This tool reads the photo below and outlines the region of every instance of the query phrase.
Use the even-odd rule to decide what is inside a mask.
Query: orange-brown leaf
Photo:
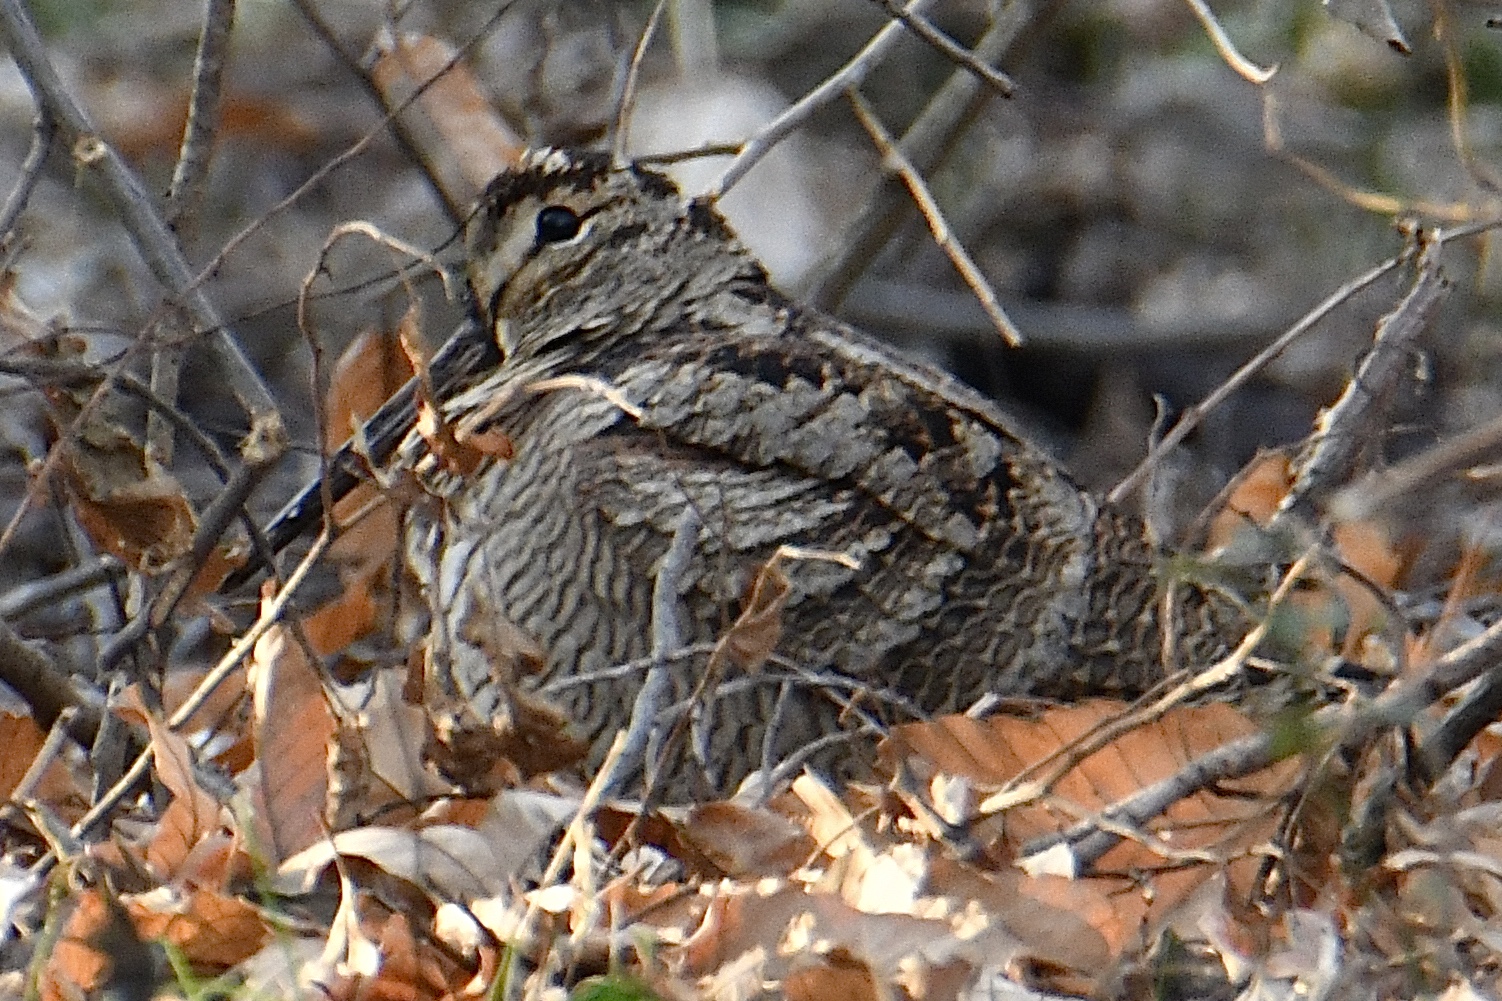
[[[155,715],[147,715],[147,723],[150,730],[157,774],[174,798],[164,812],[146,852],[146,860],[163,879],[172,879],[177,875],[183,863],[198,844],[221,827],[221,808],[217,800],[199,785],[193,773],[191,749],[185,739],[169,730]]]
[[[257,643],[253,652],[251,671],[255,708],[254,730],[265,809],[263,818],[269,825],[276,857],[283,860],[323,837],[328,782],[326,763],[335,723],[325,700],[321,676],[284,625],[273,626]]]
[[[143,938],[168,942],[180,949],[195,966],[226,970],[257,952],[270,937],[270,931],[257,910],[247,902],[212,890],[198,889],[181,896],[166,897],[159,892],[127,899],[126,905]]]
[[[8,799],[28,770],[45,740],[45,736],[37,727],[30,717],[0,713],[0,747],[5,748],[5,753],[0,756],[0,801]]]

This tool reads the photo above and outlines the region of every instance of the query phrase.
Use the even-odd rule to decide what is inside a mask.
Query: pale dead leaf
[[[386,669],[373,672],[357,705],[345,707],[340,700],[335,703],[339,724],[336,748],[331,768],[334,778],[330,791],[334,830],[347,829],[358,816],[385,816],[389,822],[395,819],[388,808],[404,803],[412,814],[437,797],[456,794],[458,790],[429,770],[423,753],[429,737],[429,723],[422,709],[402,700],[403,670]]]
[[[959,962],[978,967],[984,957],[1003,956],[1017,945],[1002,934],[957,935],[951,918],[931,919],[899,914],[869,914],[856,910],[829,893],[811,893],[794,883],[754,889],[724,885],[712,901],[701,924],[678,951],[689,973],[703,976],[752,949],[769,949],[764,975],[770,979],[786,976],[792,962],[830,948],[842,948],[885,980],[907,970],[943,968]],[[769,950],[777,942],[775,955]]]
[[[340,902],[331,925],[324,949],[318,960],[305,966],[299,977],[300,982],[323,988],[325,993],[334,994],[333,987],[341,980],[352,977],[373,977],[379,973],[381,966],[380,949],[362,928],[358,906],[358,892],[344,871],[339,872]]]
[[[417,831],[375,826],[340,832],[313,845],[282,863],[272,884],[277,891],[290,894],[307,894],[337,855],[364,858],[383,871],[432,892],[441,899],[467,901],[497,896],[508,890],[510,874],[486,837],[469,828],[452,825],[434,825]]]

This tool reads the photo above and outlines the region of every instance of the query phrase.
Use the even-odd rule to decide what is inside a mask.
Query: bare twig
[[[292,0],[293,5],[318,37],[384,112],[387,116],[381,127],[389,129],[401,153],[419,168],[432,192],[452,225],[458,226],[464,217],[464,207],[454,202],[423,154],[419,144],[399,114],[412,100],[403,101],[397,109],[390,107],[384,95],[359,56],[345,47],[332,28],[322,17],[312,0]]]
[[[939,207],[922,179],[900,150],[868,104],[855,88],[846,92],[857,117],[882,156],[884,168],[898,177],[907,189],[927,224],[935,242],[945,254],[975,296],[1002,337],[1014,348],[1022,345],[1023,337],[1001,307],[994,291],[964,247],[954,237]]]
[[[60,138],[69,146],[76,166],[96,172],[108,197],[151,271],[169,292],[181,299],[198,333],[205,336],[234,396],[250,417],[253,433],[268,441],[286,437],[273,399],[213,304],[203,292],[174,235],[153,206],[150,195],[128,164],[99,134],[94,125],[63,84],[46,55],[44,45],[20,0],[0,0],[0,41],[15,60],[40,106],[58,125]]]
[[[169,220],[180,237],[194,229],[194,221],[204,190],[209,164],[221,117],[221,91],[228,53],[230,34],[234,21],[236,0],[206,0],[204,16],[195,60],[193,85],[180,150],[168,192]]]
[[[101,671],[109,671],[153,628],[161,626],[185,594],[204,564],[213,547],[234,519],[243,516],[243,505],[266,466],[248,462],[238,467],[201,516],[189,550],[177,560],[173,573],[155,599],[139,612],[102,647],[99,659]]]
[[[1277,70],[1277,66],[1266,68],[1258,66],[1239,52],[1229,35],[1203,0],[1186,0],[1224,61],[1239,75],[1255,84],[1263,84],[1270,80]]]
[[[1405,250],[1340,287],[1235,372],[1201,401],[1186,411],[1159,443],[1152,447],[1139,465],[1106,496],[1109,502],[1119,504],[1144,481],[1148,473],[1171,450],[1176,447],[1204,420],[1206,416],[1246,383],[1291,344],[1308,332],[1331,312],[1358,292],[1374,283],[1408,259],[1411,251]]]
[[[47,158],[56,129],[53,118],[44,110],[38,115],[33,127],[32,141],[21,167],[20,174],[12,191],[0,212],[0,247],[7,242],[40,177]]]
[[[74,715],[67,721],[68,733],[81,746],[90,747],[99,728],[104,697],[96,691],[91,691],[76,681],[77,674],[59,665],[50,657],[26,642],[4,621],[0,619],[0,679],[24,699],[31,711],[31,717],[38,727],[50,727],[61,718],[65,710],[74,709]]]
[[[204,267],[203,276],[215,273],[229,256],[271,219],[283,213],[343,166],[364,153],[403,111],[412,106],[454,66],[458,64],[494,27],[518,0],[504,0],[474,36],[458,47],[454,54],[433,76],[419,84],[394,107],[388,110],[383,120],[347,148],[323,164],[287,196],[265,211],[253,222],[229,239],[214,258]],[[453,208],[456,221],[462,221],[466,212]],[[431,178],[432,183],[437,184],[436,178]]]
[[[786,136],[799,127],[817,110],[837,99],[846,91],[860,85],[866,77],[890,52],[892,48],[905,33],[902,23],[894,20],[877,32],[853,58],[743,144],[734,160],[706,194],[710,200],[718,200]],[[906,13],[916,13],[929,6],[932,0],[910,0],[903,9]]]
[[[604,786],[604,795],[610,795],[639,765],[643,770],[644,784],[650,786],[657,777],[654,773],[663,733],[663,710],[670,692],[669,662],[682,648],[682,630],[678,615],[679,587],[698,540],[699,516],[692,505],[687,505],[678,518],[669,548],[660,565],[654,582],[652,602],[652,663],[635,698],[622,750]]]
[[[1348,480],[1360,454],[1373,437],[1372,429],[1403,368],[1408,364],[1414,341],[1422,333],[1450,286],[1440,273],[1440,246],[1430,241],[1420,254],[1412,288],[1395,309],[1379,322],[1371,348],[1340,396],[1318,419],[1315,433],[1296,465],[1295,479],[1269,525],[1274,529],[1289,515],[1314,521],[1317,505],[1339,484]]]
[[[911,202],[898,182],[889,180],[869,195],[840,240],[837,255],[821,264],[807,286],[805,299],[826,310],[836,309],[902,220]],[[957,68],[903,135],[899,146],[921,174],[932,176],[940,169],[971,121],[977,116],[993,94],[968,71]],[[973,49],[976,59],[989,64],[1001,60],[1031,17],[1031,0],[1010,0]]]
[[[894,0],[873,0],[891,16],[905,25],[918,37],[935,49],[942,55],[973,75],[981,82],[1005,97],[1011,97],[1016,85],[1003,73],[997,70],[951,39],[920,14],[906,10]]]
[[[588,820],[605,796],[607,782],[624,747],[626,735],[622,732],[617,734],[606,754],[600,770],[586,790],[577,809],[539,882],[540,887],[553,886],[578,847],[587,849],[589,840],[586,835]],[[497,982],[505,984],[504,998],[509,1001],[519,996],[523,977],[518,975],[519,949],[507,949],[504,957],[505,967]],[[536,895],[529,895],[527,907],[518,923],[512,941],[525,943],[534,939],[541,899]]]
[[[669,165],[687,161],[711,157],[726,157],[736,155],[740,148],[740,144],[731,142],[711,142],[689,149],[646,154],[635,157],[634,162],[641,164],[650,164]]]
[[[14,619],[40,608],[53,606],[71,596],[89,591],[96,587],[123,579],[127,570],[118,558],[105,554],[92,563],[72,568],[39,580],[29,581],[0,596],[0,619]]]
[[[57,758],[70,734],[69,728],[78,711],[75,707],[70,706],[63,709],[49,729],[43,745],[37,752],[22,779],[18,782],[8,798],[14,802],[24,802],[35,794],[46,771]]]
[[[1494,460],[1502,444],[1502,415],[1470,431],[1438,444],[1382,472],[1346,487],[1336,494],[1330,504],[1331,517],[1339,521],[1351,521],[1369,517],[1417,490],[1431,489],[1445,478],[1483,461]]]
[[[197,211],[202,199],[221,114],[220,97],[236,0],[207,0],[195,61],[194,79],[182,141],[167,198],[167,218],[179,241],[191,241],[196,228]],[[152,353],[150,384],[153,392],[163,399],[176,402],[181,369],[185,355],[184,346],[177,337],[166,337]],[[165,467],[171,464],[174,447],[173,426],[155,409],[147,415],[145,452],[149,460]],[[162,326],[174,331],[180,323],[170,310]]]
[[[612,143],[612,162],[618,165],[625,163],[629,141],[630,120],[637,91],[640,69],[646,53],[654,37],[660,20],[669,0],[658,0],[641,32],[632,55],[614,114],[614,137]]]
[[[1457,704],[1450,709],[1433,731],[1426,736],[1419,748],[1418,760],[1423,780],[1431,784],[1439,779],[1476,735],[1496,721],[1502,710],[1502,672],[1494,671],[1488,675]]]

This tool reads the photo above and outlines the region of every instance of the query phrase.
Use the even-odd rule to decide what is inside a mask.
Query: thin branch
[[[1472,430],[1440,443],[1391,467],[1383,472],[1346,487],[1335,495],[1330,504],[1330,516],[1338,521],[1356,521],[1372,516],[1417,490],[1430,489],[1445,478],[1481,462],[1493,460],[1502,444],[1502,415]]]
[[[1246,363],[1201,401],[1185,411],[1169,432],[1148,453],[1135,469],[1106,496],[1110,503],[1119,504],[1143,482],[1150,470],[1158,464],[1169,451],[1176,447],[1216,408],[1285,350],[1290,345],[1312,329],[1332,311],[1410,258],[1411,250],[1407,250],[1344,284]]]
[[[905,216],[911,203],[896,180],[888,180],[869,195],[839,242],[838,255],[820,264],[815,277],[809,281],[803,298],[826,311],[836,309]],[[941,168],[968,126],[993,95],[970,71],[957,68],[903,135],[899,147],[921,174],[932,176]],[[973,48],[973,55],[983,63],[997,62],[1005,55],[1031,17],[1031,0],[1011,0]]]
[[[312,0],[292,0],[293,5],[316,35],[334,55],[336,59],[360,84],[387,116],[378,129],[388,128],[401,153],[418,167],[451,224],[457,227],[464,219],[464,207],[453,202],[433,169],[427,161],[410,129],[399,115],[415,97],[407,99],[394,109],[389,106],[383,93],[360,58],[345,47],[332,28],[322,17]]]
[[[1029,766],[979,805],[978,810],[983,816],[1035,801],[1084,760],[1132,729],[1161,720],[1173,708],[1228,683],[1241,673],[1248,659],[1266,637],[1274,612],[1287,598],[1299,581],[1304,579],[1314,554],[1305,554],[1290,567],[1269,599],[1268,612],[1226,657],[1159,695],[1144,705],[1115,717]]]
[[[82,747],[90,747],[100,726],[103,698],[95,691],[92,699],[87,696],[77,673],[57,664],[53,659],[26,642],[4,621],[0,619],[0,679],[24,699],[30,709],[33,721],[41,728],[49,728],[71,708],[74,713],[67,723],[68,733]]]
[[[280,618],[312,568],[322,557],[329,543],[327,534],[320,536],[275,597],[265,603],[257,620],[233,645],[200,682],[190,695],[166,721],[167,728],[177,731],[201,708],[218,688],[251,653],[258,641]],[[107,818],[136,784],[145,776],[154,759],[154,749],[148,746],[133,762],[119,781],[72,826],[71,833],[75,838],[84,839],[93,828]],[[54,860],[49,856],[32,866],[33,871],[48,871]]]
[[[182,142],[168,193],[168,219],[181,238],[193,231],[196,214],[204,193],[209,165],[221,118],[221,94],[231,31],[234,21],[236,0],[206,0],[203,22],[195,58],[194,77]]]
[[[942,55],[973,75],[981,82],[1003,96],[1011,98],[1016,85],[1011,79],[982,60],[974,53],[955,42],[920,14],[907,11],[894,0],[872,0],[891,16],[905,25],[918,37],[935,49]]]
[[[1289,515],[1314,521],[1317,504],[1326,498],[1336,484],[1348,481],[1360,454],[1373,438],[1373,427],[1383,415],[1382,408],[1409,359],[1415,339],[1425,330],[1450,286],[1440,270],[1440,244],[1429,241],[1420,254],[1413,286],[1397,307],[1378,323],[1372,346],[1341,395],[1318,419],[1315,434],[1296,463],[1295,479],[1268,527],[1274,530]]]
[[[33,127],[32,141],[22,165],[15,186],[0,212],[0,246],[4,246],[9,239],[39,180],[56,132],[55,122],[49,114],[44,111],[38,115]]]
[[[660,20],[669,0],[658,0],[641,32],[632,55],[614,114],[614,138],[612,142],[612,162],[622,166],[626,161],[631,117],[637,92],[640,69],[648,49],[654,37]]]
[[[1229,35],[1203,0],[1186,0],[1216,49],[1228,66],[1245,79],[1259,85],[1267,83],[1277,71],[1277,65],[1267,68],[1260,67],[1239,52]]]
[[[801,99],[770,122],[744,143],[736,157],[706,194],[710,200],[718,200],[786,136],[799,127],[816,111],[837,99],[848,90],[859,86],[869,74],[890,52],[893,47],[906,33],[902,22],[893,20],[877,32],[855,56]],[[902,10],[910,14],[919,12],[930,4],[933,0],[911,0]]]
[[[42,579],[27,582],[0,596],[0,620],[16,619],[40,608],[51,607],[74,595],[87,592],[99,586],[124,579],[127,573],[124,564],[114,556],[103,555],[92,563],[72,568]]]
[[[679,587],[698,540],[700,521],[693,505],[686,505],[675,526],[671,543],[659,567],[654,583],[652,601],[652,663],[635,698],[622,749],[614,768],[604,785],[604,795],[610,795],[639,767],[643,769],[644,785],[650,786],[656,777],[652,772],[663,734],[663,710],[671,689],[669,663],[682,646],[682,629],[678,615]]]
[[[181,241],[190,241],[196,229],[197,212],[203,198],[211,156],[221,117],[221,91],[236,0],[207,0],[195,61],[194,78],[182,141],[167,198],[167,219]],[[169,337],[152,352],[150,383],[152,391],[166,401],[177,401],[181,369],[185,356],[185,346],[177,337]],[[147,415],[145,452],[148,460],[164,467],[171,465],[174,448],[173,426],[155,409]],[[174,332],[178,325],[177,317],[170,313],[162,326]]]
[[[117,151],[104,141],[89,118],[63,84],[47,56],[43,43],[20,0],[0,0],[0,42],[11,53],[41,107],[58,125],[60,137],[71,150],[75,165],[97,173],[105,192],[148,267],[167,290],[182,301],[199,334],[205,335],[234,396],[249,416],[253,434],[263,442],[285,441],[285,432],[274,401],[229,328],[202,289],[169,227],[157,212],[144,185]]]
[[[937,203],[912,165],[905,157],[868,104],[855,88],[846,92],[857,117],[882,156],[884,168],[902,181],[927,224],[935,242],[945,254],[977,299],[998,331],[1011,347],[1020,347],[1024,341],[1021,334],[1002,308],[994,291],[964,247],[954,237]]]

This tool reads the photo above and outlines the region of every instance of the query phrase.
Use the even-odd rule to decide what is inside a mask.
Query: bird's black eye
[[[582,221],[575,212],[564,206],[551,205],[540,210],[536,219],[537,244],[542,245],[564,242],[573,239],[579,232]]]

